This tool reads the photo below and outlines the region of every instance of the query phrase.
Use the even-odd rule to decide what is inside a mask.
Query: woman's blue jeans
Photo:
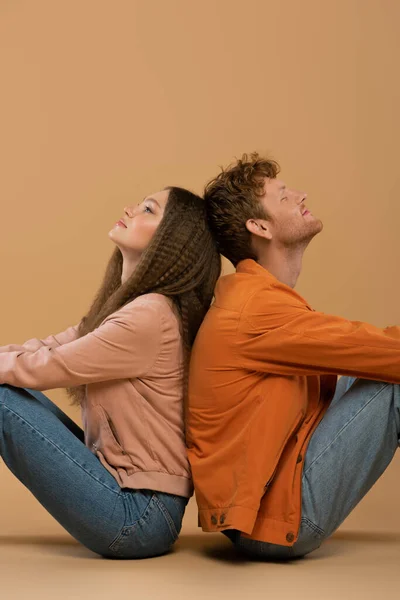
[[[384,472],[391,461],[399,444],[400,428],[400,385],[348,377],[341,377],[338,382],[336,392],[329,408],[310,439],[304,461],[302,484],[302,513],[299,537],[292,547],[277,545],[241,537],[235,529],[225,533],[240,551],[250,557],[267,560],[285,560],[302,557],[316,549],[336,530]]]
[[[1,457],[10,470],[31,492],[46,509],[73,537],[89,549],[103,557],[124,559],[151,557],[167,553],[178,537],[188,499],[180,496],[148,490],[121,489],[115,479],[105,468],[98,459],[84,444],[84,432],[76,424],[41,392],[7,385],[0,385],[0,449]]]

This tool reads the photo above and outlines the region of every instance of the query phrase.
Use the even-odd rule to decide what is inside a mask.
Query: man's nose
[[[300,204],[304,202],[307,198],[307,193],[301,192],[297,192],[297,202]]]

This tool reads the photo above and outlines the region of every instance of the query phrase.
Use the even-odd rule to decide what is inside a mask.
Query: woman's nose
[[[131,211],[130,207],[125,207],[124,210],[125,214],[129,217],[131,217]]]

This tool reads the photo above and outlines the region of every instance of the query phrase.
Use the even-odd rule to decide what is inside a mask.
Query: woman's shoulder
[[[153,339],[160,335],[163,342],[180,339],[181,335],[180,318],[174,302],[170,298],[158,293],[148,293],[140,296],[131,301],[123,307],[126,311],[125,320],[129,321],[134,324],[135,329],[140,328],[145,336],[149,336]]]
[[[178,317],[177,311],[174,303],[172,299],[160,293],[147,293],[149,294],[144,294],[137,297],[125,305],[120,310],[134,315],[140,312],[142,316],[149,315],[149,318],[163,318],[163,320],[171,320],[175,321]]]
[[[128,302],[117,310],[106,317],[102,323],[102,325],[110,322],[123,328],[131,330],[138,334],[140,333],[147,336],[154,336],[158,333],[177,329],[179,328],[179,318],[173,305],[173,301],[164,295],[156,293],[150,293],[141,295]]]
[[[172,299],[162,294],[158,293],[146,293],[148,294],[143,294],[137,297],[129,303],[133,307],[141,306],[145,307],[147,306],[151,307],[155,307],[161,310],[170,311],[173,305]]]

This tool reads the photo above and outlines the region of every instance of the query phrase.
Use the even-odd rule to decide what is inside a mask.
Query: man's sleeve
[[[78,324],[74,326],[71,326],[64,331],[57,334],[51,335],[43,339],[33,338],[28,340],[22,344],[11,344],[3,346],[0,346],[0,353],[16,351],[28,351],[33,352],[44,346],[51,347],[55,347],[63,345],[77,339]]]
[[[236,348],[241,360],[245,362],[246,368],[278,375],[319,375],[328,374],[345,375],[396,383],[400,383],[400,327],[393,326],[382,329],[360,321],[355,321],[311,310],[305,306],[282,306],[278,298],[272,302],[267,295],[264,302],[258,297],[256,310],[252,307],[242,313],[240,328],[241,335],[237,338]]]
[[[0,354],[0,384],[8,384],[18,387],[25,387],[42,391],[45,390],[126,378],[140,377],[149,371],[155,362],[159,352],[161,341],[161,326],[159,312],[156,305],[134,301],[110,315],[96,330],[80,338],[60,346],[44,346],[34,351],[18,350]]]

